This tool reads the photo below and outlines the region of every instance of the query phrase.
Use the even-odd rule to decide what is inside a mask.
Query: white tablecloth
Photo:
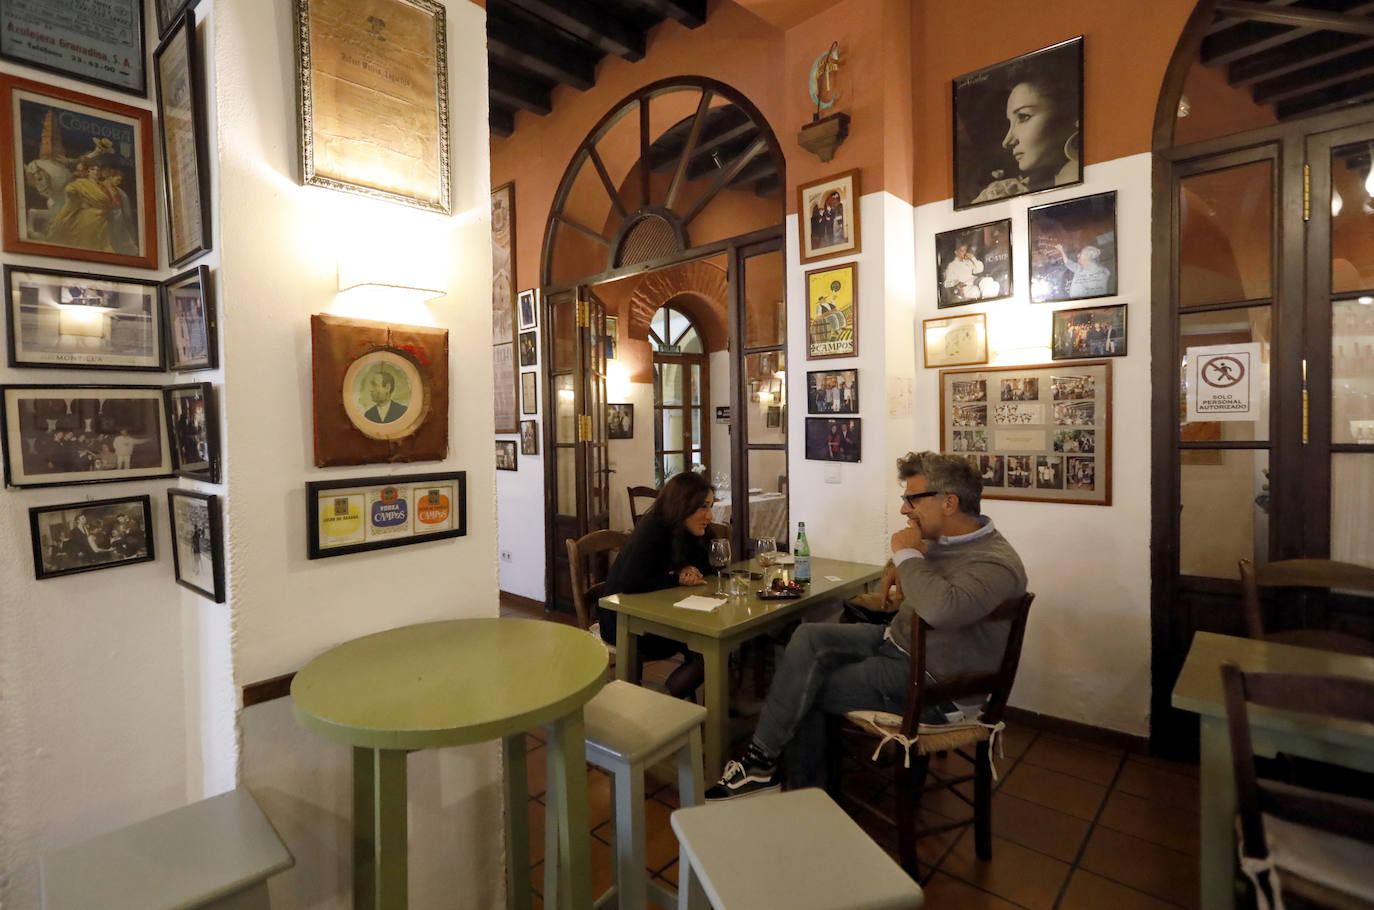
[[[776,538],[781,544],[787,533],[787,498],[784,493],[774,492],[749,494],[749,505],[750,525],[748,536],[753,538],[769,536]],[[717,498],[713,508],[713,521],[724,524],[731,523],[732,507],[730,497]]]

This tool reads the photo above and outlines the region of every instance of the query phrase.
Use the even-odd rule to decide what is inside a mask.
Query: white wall
[[[498,614],[488,289],[491,272],[483,10],[465,0],[448,0],[451,155],[455,213],[452,218],[298,184],[291,6],[269,0],[235,0],[218,6],[216,59],[220,134],[222,248],[227,422],[230,434],[228,548],[235,684],[243,685],[293,671],[332,645],[373,631],[425,620]],[[432,324],[450,330],[450,454],[443,462],[320,470],[313,467],[309,316],[324,311],[401,323]],[[296,868],[271,881],[277,907],[349,906],[351,786],[346,749],[297,730],[284,699],[241,712],[242,781],[253,790],[297,859]],[[411,882],[414,906],[493,907],[501,890],[500,800],[494,744],[412,756]],[[318,561],[306,560],[304,483],[309,479],[465,469],[468,483],[467,537]],[[397,236],[443,252],[440,281],[450,293],[426,305],[355,308],[336,296],[338,258],[366,254]]]
[[[538,340],[544,327],[538,325],[536,333],[537,366],[518,368],[523,372],[533,372],[537,378],[537,414],[518,414],[520,421],[535,420],[539,449],[538,455],[520,455],[519,434],[502,434],[496,438],[516,441],[517,471],[496,471],[497,515],[517,516],[517,520],[498,522],[499,590],[543,602],[545,597],[544,480],[544,456],[543,419],[550,405],[545,400],[545,373],[541,360],[543,352]],[[517,411],[522,411],[521,378],[516,378]]]

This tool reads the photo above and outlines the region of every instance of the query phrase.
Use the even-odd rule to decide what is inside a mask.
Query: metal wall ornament
[[[176,582],[218,603],[223,603],[226,598],[224,544],[220,501],[218,496],[191,490],[174,488],[167,490],[175,576]]]
[[[200,82],[201,63],[197,47],[194,12],[186,8],[154,53],[154,61],[164,182],[169,265],[178,266],[211,250],[210,181],[204,94]]]
[[[141,97],[147,94],[144,48],[143,0],[104,0],[100,3],[48,2],[41,0],[8,0],[0,6],[0,57],[16,63]]]
[[[433,0],[295,0],[298,68],[299,142],[303,183],[369,196],[446,214],[451,214],[446,29],[445,8]],[[317,90],[316,80],[329,80],[329,90]]]
[[[7,265],[4,269],[5,316],[9,366],[19,368],[51,368],[130,371],[164,371],[162,338],[164,318],[158,302],[161,286],[156,282],[101,275]]]
[[[158,267],[151,112],[146,110],[0,73],[0,181],[3,185],[3,246],[6,251],[151,269]]]

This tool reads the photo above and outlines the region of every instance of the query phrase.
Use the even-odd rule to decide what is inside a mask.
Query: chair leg
[[[975,851],[978,859],[986,861],[992,858],[990,819],[991,785],[991,763],[989,742],[983,741],[978,743],[976,750],[974,776],[974,805]]]
[[[894,774],[898,852],[899,863],[915,880],[919,874],[916,851],[916,826],[921,796],[928,770],[929,756],[912,756],[911,768],[900,762],[895,765]]]

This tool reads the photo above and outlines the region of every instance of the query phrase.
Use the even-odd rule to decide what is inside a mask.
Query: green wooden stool
[[[609,682],[584,708],[587,762],[613,774],[615,803],[613,887],[596,899],[596,907],[617,907],[621,910],[643,910],[650,896],[665,908],[677,901],[673,892],[647,879],[645,861],[645,769],[676,753],[680,802],[687,807],[703,802],[702,755],[702,725],[707,713],[704,707],[622,681]],[[546,874],[545,909],[557,907],[557,818],[551,793],[546,808]]]
[[[704,896],[716,910],[757,910],[764,907],[785,907],[789,910],[905,910],[923,907],[922,889],[819,788],[770,793],[673,811],[670,821],[680,843],[678,910],[700,907]]]
[[[294,865],[294,860],[246,788],[234,790],[50,853],[41,860],[43,910],[171,910],[175,908],[209,908],[243,910],[268,907],[265,879]]]

